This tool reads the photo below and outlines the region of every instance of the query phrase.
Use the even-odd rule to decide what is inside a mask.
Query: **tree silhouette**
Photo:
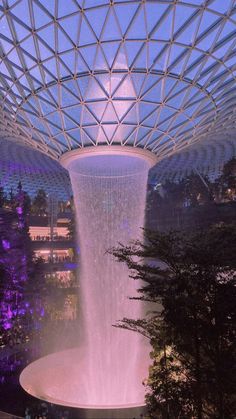
[[[43,189],[39,189],[33,201],[32,210],[35,215],[45,215],[47,211],[47,198],[46,193]]]
[[[147,385],[148,389],[147,402],[151,418],[226,418],[233,418],[236,410],[235,384],[236,370],[236,350],[235,346],[236,326],[236,310],[235,306],[236,292],[235,256],[236,248],[236,225],[219,225],[211,228],[203,233],[199,231],[189,235],[178,232],[161,233],[157,232],[145,231],[144,244],[138,241],[127,247],[122,246],[111,251],[118,260],[127,263],[133,279],[144,281],[140,289],[140,299],[155,304],[154,310],[144,319],[135,321],[128,319],[119,322],[118,326],[130,329],[149,337],[152,347],[151,356],[153,360]]]

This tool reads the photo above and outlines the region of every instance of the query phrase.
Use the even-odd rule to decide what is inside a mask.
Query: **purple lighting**
[[[22,321],[29,309],[29,303],[25,303],[24,298],[24,289],[28,276],[28,254],[29,250],[27,243],[29,239],[25,223],[24,202],[25,195],[19,182],[17,195],[13,196],[11,201],[12,207],[12,211],[3,211],[1,227],[2,238],[0,242],[0,261],[3,271],[2,294],[2,298],[0,302],[0,310],[1,324],[5,330],[13,329],[16,325]]]
[[[22,215],[23,214],[23,210],[22,207],[17,207],[16,210],[18,215]]]
[[[2,239],[2,245],[4,250],[9,250],[11,246],[10,247],[10,242],[8,240],[4,239]]]
[[[12,326],[12,323],[11,323],[7,321],[8,322],[4,322],[3,326],[5,330],[9,330]]]

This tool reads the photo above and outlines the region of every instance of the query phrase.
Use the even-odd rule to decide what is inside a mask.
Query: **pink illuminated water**
[[[144,405],[144,387],[142,383],[148,374],[149,348],[143,337],[133,332],[113,327],[117,322],[125,317],[137,319],[143,317],[142,303],[138,301],[130,301],[129,297],[137,296],[137,289],[140,284],[129,278],[129,272],[125,264],[118,263],[106,250],[121,243],[125,245],[132,239],[140,237],[144,219],[147,178],[149,167],[145,160],[135,157],[106,155],[84,157],[70,163],[69,170],[73,189],[81,255],[79,276],[80,290],[80,307],[81,313],[78,326],[80,330],[80,340],[78,348],[71,351],[58,352],[40,360],[30,366],[22,373],[21,382],[25,389],[38,397],[66,405],[82,407],[88,406],[105,408]],[[49,372],[45,380],[46,366]]]
[[[141,403],[144,399],[144,389],[141,383],[146,376],[147,360],[147,350],[142,342],[142,338],[138,334],[112,327],[116,322],[124,317],[133,318],[142,318],[142,307],[139,301],[130,301],[129,297],[135,296],[138,284],[129,278],[129,273],[126,265],[117,262],[112,255],[104,252],[119,243],[127,244],[130,240],[140,236],[144,220],[147,177],[149,168],[147,163],[139,158],[123,156],[88,156],[87,157],[73,164],[70,170],[70,174],[75,202],[81,252],[81,271],[80,275],[81,299],[83,317],[82,322],[83,334],[86,351],[88,378],[84,387],[88,404],[116,405],[120,404]]]

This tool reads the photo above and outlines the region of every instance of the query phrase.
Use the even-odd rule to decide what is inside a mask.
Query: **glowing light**
[[[70,174],[74,195],[81,253],[80,286],[80,297],[81,315],[79,324],[80,330],[80,347],[76,350],[57,353],[40,360],[26,368],[21,377],[21,383],[26,390],[37,397],[61,404],[79,407],[107,408],[139,406],[144,404],[144,387],[142,383],[148,373],[149,355],[149,348],[139,334],[112,326],[124,317],[137,319],[143,316],[143,305],[138,301],[130,301],[129,297],[137,296],[137,289],[141,284],[129,279],[129,272],[126,265],[119,263],[106,251],[119,243],[127,244],[131,239],[141,237],[141,228],[144,222],[145,203],[147,179],[150,162],[143,151],[141,156],[135,156],[135,152],[130,153],[125,149],[124,155],[95,155],[84,155],[69,158],[66,164]]]

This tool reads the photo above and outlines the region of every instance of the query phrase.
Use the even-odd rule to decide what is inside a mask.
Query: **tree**
[[[70,219],[68,225],[68,230],[67,237],[75,243],[76,241],[76,225],[75,218],[76,218],[74,202],[73,196],[71,196],[69,203],[68,208],[70,208]]]
[[[236,310],[235,306],[236,288],[235,260],[236,244],[236,225],[220,225],[211,228],[203,233],[199,231],[191,235],[185,235],[179,232],[164,233],[145,231],[144,244],[138,241],[127,247],[122,246],[111,251],[119,261],[126,262],[131,271],[131,277],[145,282],[140,289],[140,300],[156,303],[156,308],[144,319],[135,321],[126,319],[118,323],[118,327],[124,327],[141,333],[149,338],[152,346],[151,356],[153,360],[147,384],[148,388],[147,403],[151,418],[232,418],[236,409],[235,378],[236,374],[236,350],[235,346],[236,326]]]
[[[224,199],[229,200],[231,200],[235,197],[236,193],[236,158],[233,158],[227,162],[224,166],[222,175],[220,178],[220,184],[221,186]]]
[[[185,191],[186,187],[185,183],[185,179],[183,179],[178,182],[172,182],[168,181],[164,184],[164,188],[166,192],[165,200],[167,204],[173,207],[182,208],[184,204],[185,196]]]
[[[47,197],[46,193],[43,189],[39,189],[37,192],[37,194],[34,199],[32,209],[34,214],[37,215],[45,215],[47,211]]]
[[[3,187],[0,186],[0,208],[3,208],[6,203],[6,195],[5,195]]]
[[[11,211],[2,210],[0,216],[0,283],[0,323],[1,335],[3,340],[12,342],[25,340],[30,330],[30,324],[33,328],[34,324],[33,314],[40,309],[36,303],[32,293],[30,297],[30,285],[34,280],[34,292],[37,291],[37,284],[41,282],[42,269],[40,269],[40,265],[33,260],[33,253],[28,225],[29,201],[28,195],[23,191],[21,183],[19,181],[16,195],[10,198]]]
[[[192,173],[185,181],[185,199],[189,199],[190,205],[192,206],[196,206],[200,204],[205,204],[212,200],[212,194],[210,190],[210,184],[209,180],[198,173]]]

